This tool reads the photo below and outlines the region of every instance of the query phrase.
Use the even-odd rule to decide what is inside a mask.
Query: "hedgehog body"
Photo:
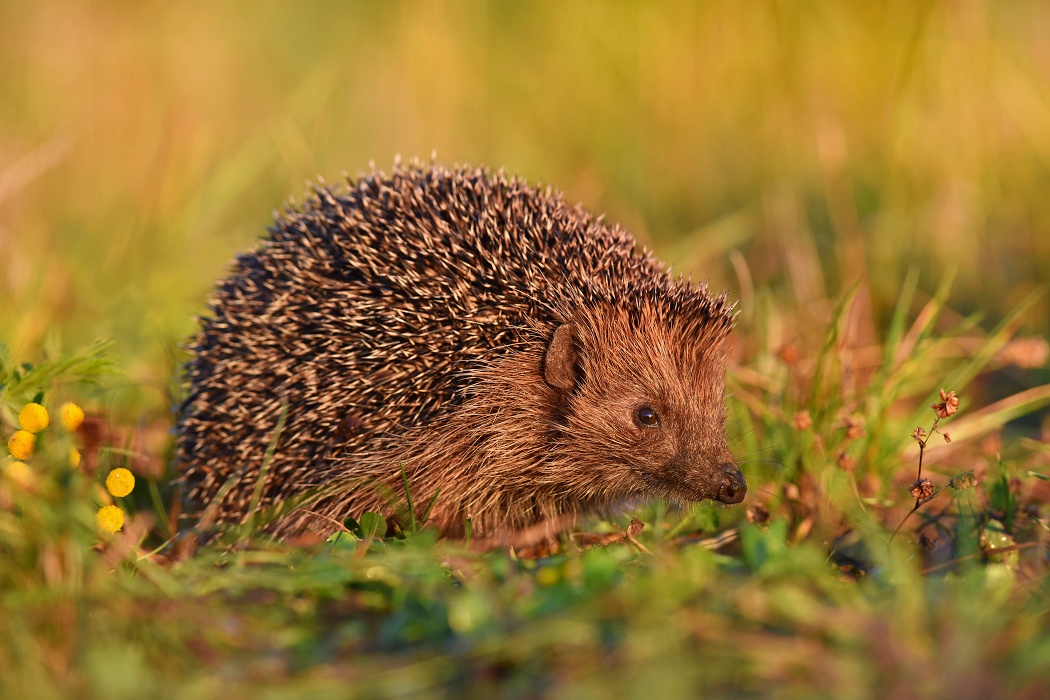
[[[724,432],[724,338],[733,323],[727,300],[671,276],[624,231],[565,203],[560,195],[487,170],[415,165],[372,174],[342,188],[317,187],[308,201],[281,214],[258,250],[239,256],[229,277],[219,283],[185,369],[189,392],[178,413],[176,459],[183,470],[191,505],[212,510],[221,522],[238,522],[276,503],[300,503],[275,522],[278,534],[335,530],[344,518],[370,510],[390,515],[406,504],[405,482],[418,517],[432,500],[429,518],[446,536],[461,536],[468,521],[475,537],[500,537],[541,523],[561,529],[577,515],[641,499],[741,501],[746,486],[729,453]]]

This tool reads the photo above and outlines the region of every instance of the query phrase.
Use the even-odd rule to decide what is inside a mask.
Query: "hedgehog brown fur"
[[[373,510],[389,514],[405,503],[404,477],[419,516],[436,493],[430,519],[446,536],[462,536],[468,518],[475,536],[498,537],[541,522],[562,528],[578,514],[655,496],[682,503],[707,499],[738,503],[747,488],[728,451],[724,429],[724,338],[733,324],[727,299],[672,277],[624,231],[564,202],[560,194],[484,170],[410,164],[385,174],[375,171],[343,188],[316,187],[309,201],[282,214],[259,249],[239,257],[230,276],[219,283],[187,364],[188,394],[178,413],[176,459],[184,470],[191,504],[211,506],[222,522],[241,522],[251,511],[303,493],[313,495],[305,505],[282,516],[274,529],[285,536],[307,529],[331,532],[346,517]]]

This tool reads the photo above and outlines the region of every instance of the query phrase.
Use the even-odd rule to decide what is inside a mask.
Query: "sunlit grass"
[[[1042,3],[547,3],[318,5],[37,3],[0,2],[0,343],[0,436],[5,447],[27,402],[40,401],[52,419],[26,466],[33,482],[0,477],[0,697],[327,697],[458,692],[580,695],[850,697],[1040,697],[1049,685],[1047,370],[1050,130],[1049,7]],[[195,550],[178,525],[167,439],[181,350],[215,278],[265,230],[272,209],[304,192],[306,181],[434,152],[445,161],[481,162],[551,184],[630,229],[679,270],[741,300],[728,387],[729,436],[751,486],[744,506],[673,511],[658,503],[586,527],[609,543],[637,516],[647,525],[636,539],[535,560],[438,542],[427,529],[406,538],[378,538],[366,527],[331,544],[303,548],[274,543],[250,528]],[[942,491],[919,507],[909,493],[920,454],[912,431],[930,425],[940,389],[957,391],[961,405],[924,449],[923,472]],[[128,517],[116,534],[97,531],[106,474],[124,467],[136,474],[135,490],[118,502]],[[89,419],[74,437],[58,431],[61,404],[82,404]],[[975,486],[952,490],[948,479],[973,470]]]
[[[91,697],[125,693],[201,697],[426,693],[461,687],[485,691],[760,694],[849,697],[964,694],[976,687],[1017,697],[1037,697],[1050,679],[1050,632],[1044,610],[1048,594],[1045,451],[1018,443],[1006,457],[974,449],[974,441],[1050,399],[1042,386],[985,408],[977,426],[964,431],[971,381],[994,368],[998,350],[1009,344],[1009,325],[985,334],[966,321],[945,335],[933,331],[943,302],[935,297],[916,317],[902,311],[877,354],[850,345],[841,331],[856,297],[851,293],[837,308],[817,352],[764,349],[780,367],[764,375],[751,366],[737,367],[730,382],[731,431],[751,488],[744,507],[669,511],[660,503],[584,527],[590,535],[565,538],[563,550],[532,559],[504,549],[481,554],[460,542],[438,542],[430,529],[378,537],[385,524],[380,516],[365,517],[328,543],[279,544],[249,523],[193,547],[193,533],[175,531],[178,504],[169,497],[170,475],[154,474],[118,433],[137,430],[93,409],[74,437],[42,427],[41,410],[68,415],[67,399],[79,393],[102,396],[121,383],[101,346],[27,365],[7,354],[0,370],[0,394],[5,436],[19,417],[50,439],[27,460],[34,482],[0,478],[0,602],[9,613],[0,620],[0,692],[15,697]],[[964,450],[939,463],[932,448],[924,473],[942,491],[920,502],[908,493],[920,452],[908,429],[917,419],[958,437],[946,446]],[[946,378],[960,380],[959,400],[924,391]],[[110,495],[129,495],[128,465],[137,468],[133,491],[150,495],[103,507]],[[85,450],[86,465],[70,468],[69,441]],[[94,516],[107,510],[121,513],[119,527]],[[965,340],[970,353],[944,352]],[[101,440],[96,426],[114,428]]]

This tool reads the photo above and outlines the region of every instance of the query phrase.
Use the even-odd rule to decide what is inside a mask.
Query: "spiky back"
[[[233,484],[219,508],[222,520],[238,520],[247,515],[266,449],[283,414],[285,424],[268,467],[260,506],[323,482],[353,466],[353,457],[401,431],[424,426],[462,402],[471,385],[472,369],[515,351],[558,326],[572,307],[602,302],[619,303],[639,295],[680,300],[687,286],[669,280],[657,261],[636,249],[631,235],[565,203],[559,194],[480,169],[412,165],[387,175],[375,172],[342,189],[317,188],[307,202],[282,214],[259,249],[239,257],[230,277],[219,283],[185,369],[190,388],[177,425],[177,459],[184,467],[192,501],[210,503],[227,480]],[[700,324],[731,323],[725,302],[690,292],[691,298],[706,302],[692,312]]]

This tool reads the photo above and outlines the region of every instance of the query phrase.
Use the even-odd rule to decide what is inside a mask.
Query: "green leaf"
[[[787,522],[781,518],[770,522],[768,528],[764,529],[752,524],[744,525],[740,530],[741,548],[743,557],[745,562],[751,570],[756,571],[762,568],[770,559],[780,555],[788,549],[787,536]]]
[[[356,551],[359,540],[352,532],[342,531],[337,531],[327,538],[326,542],[332,550],[350,551],[351,552]]]
[[[360,529],[360,538],[367,539],[381,535],[386,529],[386,521],[380,514],[372,512],[365,512],[359,517]]]

